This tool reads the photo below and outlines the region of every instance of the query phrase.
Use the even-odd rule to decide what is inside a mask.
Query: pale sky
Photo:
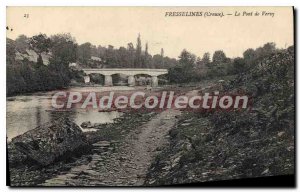
[[[138,34],[140,32],[143,50],[147,41],[150,54],[159,54],[162,47],[166,56],[177,58],[184,48],[202,58],[203,53],[208,52],[212,53],[216,50],[223,50],[228,57],[234,57],[241,56],[244,51],[249,48],[256,48],[268,42],[275,42],[278,48],[283,48],[293,44],[293,11],[292,7],[7,7],[7,25],[14,31],[7,31],[7,38],[16,39],[21,33],[29,37],[43,32],[49,36],[58,33],[69,33],[76,38],[77,43],[81,44],[87,42],[97,45],[105,46],[112,45],[116,48],[122,46],[126,47],[128,42],[132,42],[135,47]],[[169,17],[165,16],[166,12],[173,12],[176,11],[192,11],[218,13],[223,12],[224,17],[205,17],[201,16]],[[234,16],[236,11],[242,15],[244,11],[251,12],[259,12],[260,16]],[[274,16],[262,16],[263,11],[274,13]],[[24,14],[29,14],[28,18],[24,18]]]

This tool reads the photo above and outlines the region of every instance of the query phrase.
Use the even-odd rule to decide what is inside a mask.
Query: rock
[[[155,183],[156,181],[157,180],[153,180],[149,181],[149,183],[150,185]]]
[[[98,123],[93,123],[95,124],[91,127],[95,128],[99,128],[99,129],[103,127],[100,127],[104,124]]]
[[[43,165],[47,165],[52,163],[60,157],[69,153],[77,152],[84,147],[88,147],[88,144],[84,135],[81,129],[73,122],[67,119],[60,119],[42,125],[19,136],[13,138],[11,143],[16,147],[16,149],[24,154],[30,159],[35,161]]]
[[[89,121],[85,121],[87,122],[83,122],[81,125],[82,128],[91,128],[92,126],[91,122]]]
[[[291,146],[287,147],[287,150],[290,151],[294,150],[294,146]]]
[[[180,161],[181,157],[180,155],[176,155],[178,156],[176,157],[172,160],[171,161],[171,167],[175,167],[178,163]]]
[[[127,157],[126,156],[122,156],[118,159],[121,161],[123,161],[127,160]]]
[[[94,147],[109,147],[110,146],[110,142],[108,141],[100,141],[98,142],[93,144]]]
[[[285,133],[283,130],[282,132],[280,132],[277,134],[279,138],[280,137],[283,136]]]
[[[10,166],[14,166],[21,165],[22,162],[26,161],[27,157],[27,156],[20,151],[16,149],[16,146],[11,143],[10,142],[7,146],[8,152],[9,150],[8,156],[9,164]]]
[[[192,123],[184,123],[180,124],[183,126],[188,126]]]
[[[269,173],[269,169],[268,168],[262,172],[261,175],[267,175]]]

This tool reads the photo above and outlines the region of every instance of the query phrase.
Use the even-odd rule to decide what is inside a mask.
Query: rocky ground
[[[93,144],[93,153],[91,157],[91,161],[88,164],[74,167],[66,173],[58,175],[57,177],[46,180],[42,185],[51,186],[65,185],[82,186],[93,186],[97,185],[112,186],[136,186],[143,185],[147,171],[151,163],[164,145],[166,144],[169,130],[176,124],[177,118],[181,111],[172,110],[168,110],[158,114],[152,119],[137,129],[130,132],[126,138],[122,142],[112,141],[100,141]]]
[[[177,119],[181,112],[177,110],[170,109],[170,110],[155,112],[140,111],[137,113],[136,111],[126,112],[121,118],[115,119],[114,123],[110,124],[96,125],[96,128],[91,125],[86,126],[98,130],[95,132],[85,132],[86,139],[92,144],[92,150],[82,151],[76,155],[61,159],[47,166],[41,166],[31,162],[17,163],[10,167],[10,178],[12,186],[32,186],[36,185],[53,186],[57,186],[74,185],[78,186],[87,185],[107,185],[111,186],[126,185],[143,185],[149,167],[164,146],[168,141],[168,131],[175,126]],[[25,158],[17,153],[17,160]],[[175,90],[176,94],[181,94],[181,89]],[[12,154],[14,149],[9,149],[9,153]]]
[[[210,115],[204,114],[195,114],[187,112],[180,117],[176,126],[169,132],[170,138],[170,145],[164,148],[161,154],[158,155],[152,164],[145,180],[145,185],[150,186],[181,184],[200,182],[234,179],[259,177],[279,175],[294,175],[294,155],[295,149],[293,132],[290,132],[285,128],[271,132],[267,132],[263,129],[259,130],[246,125],[240,130],[236,129],[232,129],[223,123],[224,128],[217,129],[213,126],[215,121]]]
[[[167,110],[162,112],[131,112],[118,119],[112,124],[102,125],[97,132],[87,132],[86,137],[92,145],[92,150],[84,154],[64,161],[60,161],[45,167],[26,166],[22,167],[14,167],[10,169],[12,185],[71,186],[156,186],[217,180],[290,174],[294,174],[294,144],[293,119],[289,120],[285,125],[272,130],[266,129],[269,125],[272,129],[275,125],[269,123],[273,113],[243,112],[225,112],[207,113],[183,112],[176,110]],[[178,94],[186,94],[190,96],[224,88],[219,83],[203,82],[191,87],[170,87],[165,89],[172,89]],[[263,106],[261,102],[270,97],[263,97],[254,106]]]
[[[67,173],[73,169],[80,169],[80,165],[84,172],[84,165],[88,165],[98,153],[101,158],[105,159],[119,147],[123,144],[121,143],[128,135],[132,131],[137,129],[141,124],[146,123],[156,115],[156,113],[127,113],[127,114],[115,120],[115,122],[111,124],[104,124],[97,128],[100,130],[96,132],[86,132],[86,136],[90,143],[94,143],[92,149],[88,148],[88,150],[82,149],[71,155],[61,157],[60,159],[47,166],[43,166],[29,160],[24,161],[25,157],[16,153],[14,148],[8,147],[9,157],[14,154],[15,161],[22,160],[17,163],[10,162],[9,166],[11,186],[33,186],[40,185],[47,180]],[[59,185],[61,184],[57,183],[55,184]]]
[[[170,145],[163,149],[162,155],[158,155],[156,159],[149,170],[145,181],[145,185],[155,186],[160,185],[170,185],[233,179],[248,178],[283,175],[295,175],[295,123],[294,60],[293,49],[280,51],[262,59],[257,66],[245,73],[242,73],[230,81],[224,81],[221,89],[211,86],[212,90],[221,90],[228,93],[235,94],[245,93],[254,98],[250,110],[214,111],[203,113],[196,113],[186,112],[181,115],[175,127],[169,132],[170,136]]]

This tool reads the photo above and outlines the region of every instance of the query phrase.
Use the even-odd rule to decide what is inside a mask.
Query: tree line
[[[224,52],[225,51],[219,50],[215,51],[211,58],[210,53],[206,52],[202,57],[198,57],[194,54],[191,53],[186,50],[182,51],[179,57],[178,63],[176,66],[169,68],[169,72],[168,76],[171,83],[186,83],[199,80],[208,79],[230,75],[240,74],[241,73],[246,72],[251,68],[255,66],[260,60],[276,52],[280,51],[280,49],[277,49],[275,43],[270,42],[265,44],[262,46],[255,49],[250,48],[243,52],[243,57],[232,58],[228,58]]]
[[[143,50],[140,34],[137,38],[136,46],[131,42],[127,44],[127,47],[122,46],[116,49],[113,45],[108,45],[108,47],[104,47],[100,45],[96,46],[88,42],[82,44],[78,46],[78,60],[79,64],[85,67],[99,68],[103,67],[110,68],[164,68],[166,69],[176,65],[178,60],[164,56],[164,51],[162,47],[161,52],[162,53],[153,55],[149,54],[148,49],[148,44],[146,42]],[[91,56],[97,57],[101,59],[101,61],[95,62],[91,60]]]
[[[69,34],[59,34],[48,37],[44,34],[39,34],[28,38],[24,35],[20,35],[16,40],[8,39],[6,44],[7,50],[7,94],[10,95],[38,91],[44,91],[61,88],[68,86],[71,80],[83,81],[83,73],[68,67],[70,63],[77,63],[80,67],[95,68],[169,68],[178,64],[176,59],[165,56],[163,48],[161,49],[161,53],[152,56],[148,51],[148,43],[146,43],[143,50],[140,34],[137,38],[136,46],[129,42],[126,47],[115,48],[111,44],[107,47],[93,45],[88,42],[79,45],[74,38]],[[20,59],[16,59],[16,53],[26,55],[28,50],[32,50],[38,55],[36,63],[26,58]],[[49,65],[45,65],[41,54],[46,54],[50,56]]]
[[[25,93],[39,91],[44,91],[62,88],[69,86],[70,80],[77,77],[77,72],[73,71],[69,68],[69,63],[76,61],[77,57],[76,53],[77,49],[77,45],[75,42],[73,37],[69,34],[59,34],[48,37],[44,34],[40,34],[29,38],[25,36],[21,36],[14,41],[10,39],[7,39],[7,55],[6,59],[7,65],[7,95],[13,95],[21,93]],[[32,49],[38,54],[37,63],[26,58],[22,60],[16,59],[16,52],[25,53],[27,49]],[[44,65],[42,57],[42,53],[48,53],[51,52],[51,56],[49,60],[49,65]]]
[[[77,62],[81,67],[98,68],[165,68],[169,70],[167,77],[170,83],[185,83],[229,75],[239,74],[247,71],[261,59],[280,50],[276,48],[275,43],[267,43],[261,47],[254,49],[248,49],[243,53],[243,57],[233,58],[228,58],[222,50],[215,51],[212,56],[207,52],[202,57],[198,57],[184,49],[181,53],[178,59],[166,57],[162,48],[161,53],[152,56],[148,51],[148,42],[143,49],[140,34],[137,38],[136,47],[132,43],[128,43],[127,47],[114,48],[111,44],[107,47],[93,45],[89,42],[78,45],[74,37],[69,34],[59,34],[48,37],[44,34],[40,34],[29,38],[24,35],[19,36],[16,40],[7,39],[7,55],[6,59],[7,63],[7,94],[12,95],[16,94],[57,89],[69,86],[72,79],[78,82],[83,82],[83,72],[75,70],[69,67],[69,63]],[[16,53],[26,54],[26,50],[33,50],[38,56],[36,63],[25,58],[21,60],[16,59]],[[41,54],[49,54],[49,64],[45,65]],[[101,58],[95,61],[92,57]]]

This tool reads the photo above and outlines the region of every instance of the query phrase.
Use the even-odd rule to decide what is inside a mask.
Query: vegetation
[[[235,178],[290,174],[294,174],[294,131],[295,126],[294,47],[292,46],[286,49],[276,49],[275,43],[268,43],[256,49],[248,49],[243,53],[243,57],[233,58],[228,58],[222,50],[215,51],[211,57],[207,52],[200,58],[184,49],[180,55],[178,60],[165,57],[163,48],[160,54],[152,56],[148,53],[148,44],[145,45],[145,52],[143,49],[140,36],[138,36],[136,47],[129,42],[127,48],[123,47],[116,49],[111,45],[107,47],[95,46],[90,43],[78,45],[73,37],[68,34],[60,34],[49,37],[43,34],[29,38],[21,36],[14,41],[7,38],[7,94],[11,95],[36,91],[43,91],[66,87],[74,79],[80,81],[84,73],[69,68],[70,63],[77,62],[83,67],[112,67],[165,68],[169,69],[168,77],[169,83],[186,83],[195,82],[199,85],[203,79],[223,78],[229,75],[233,75],[234,79],[222,81],[222,92],[237,94],[246,94],[254,98],[251,110],[237,111],[211,111],[203,113],[185,112],[179,117],[179,123],[169,132],[170,144],[165,147],[152,165],[146,179],[146,185],[174,184]],[[101,137],[116,139],[120,134],[111,134],[111,131],[118,131],[123,129],[103,129],[87,136],[91,139],[97,140]],[[123,117],[131,121],[120,121],[120,125],[128,126],[132,130],[141,124],[140,112]],[[25,54],[28,49],[34,50],[37,55],[36,63],[26,58],[21,60],[17,59],[17,54]],[[220,84],[216,83],[209,87],[200,87],[203,91],[211,92],[219,89]],[[91,75],[92,80],[99,83],[103,82],[103,77],[99,75]],[[51,55],[48,66],[44,63],[43,54]],[[147,121],[154,116],[145,116]],[[93,62],[92,57],[101,58]]]
[[[225,53],[221,50],[218,50],[213,53],[212,60],[210,59],[210,55],[208,52],[203,55],[202,59],[184,49],[179,57],[179,61],[177,65],[173,67],[169,68],[169,75],[170,83],[177,83],[196,82],[203,79],[210,79],[218,77],[218,78],[229,75],[234,75],[242,73],[249,70],[251,66],[259,60],[275,52],[280,51],[276,47],[274,43],[266,43],[265,45],[256,49],[250,49],[246,50],[243,54],[243,58],[240,57],[231,59],[227,57]]]
[[[148,53],[148,43],[145,44],[145,50],[143,50],[140,34],[138,37],[136,47],[132,43],[128,43],[127,48],[123,47],[116,49],[110,44],[108,47],[96,46],[88,42],[78,45],[73,37],[69,34],[59,34],[48,37],[44,34],[40,34],[29,38],[23,35],[19,36],[15,41],[7,38],[7,91],[8,95],[38,91],[45,91],[64,87],[68,86],[72,78],[77,82],[83,82],[83,73],[68,67],[70,63],[77,63],[80,67],[95,68],[165,68],[169,69],[168,77],[164,80],[159,80],[165,84],[167,79],[171,83],[181,83],[198,82],[204,79],[209,79],[231,75],[241,74],[249,70],[258,61],[273,53],[280,51],[276,48],[274,43],[268,43],[263,46],[256,49],[249,49],[245,51],[242,58],[228,58],[222,50],[218,50],[214,52],[211,60],[209,52],[204,53],[202,59],[184,49],[180,55],[178,60],[164,56],[164,48],[161,49],[161,53],[153,56]],[[26,58],[22,59],[17,59],[16,54],[25,54],[29,50],[34,50],[38,57],[35,62]],[[92,76],[91,80],[98,83],[103,82],[103,77]],[[45,65],[42,56],[46,54],[50,56],[49,65]]]
[[[135,48],[132,43],[128,43],[127,48],[123,47],[116,49],[110,44],[108,47],[96,46],[88,42],[78,45],[75,39],[69,34],[59,34],[48,37],[44,34],[40,34],[29,38],[24,35],[19,36],[16,40],[7,39],[7,95],[12,95],[31,92],[52,90],[68,86],[72,79],[78,82],[83,82],[83,72],[69,68],[69,63],[77,63],[80,67],[91,68],[169,68],[177,64],[177,60],[164,56],[163,48],[161,53],[153,56],[148,53],[148,43],[145,44],[145,52],[142,47],[140,34],[137,39],[137,44]],[[91,80],[97,82],[103,82],[103,77],[92,76]],[[49,64],[46,64],[42,56],[45,55],[49,57]],[[31,54],[36,54],[37,58],[33,59]]]
[[[45,34],[40,34],[29,39],[22,35],[15,41],[8,39],[7,40],[7,95],[12,95],[20,93],[25,93],[37,91],[46,91],[66,87],[69,83],[72,76],[69,66],[70,62],[76,61],[76,57],[77,45],[73,38],[68,34],[63,34],[55,35],[49,38]],[[37,62],[31,61],[26,58],[19,60],[16,59],[16,52],[24,53],[31,47],[38,55]],[[44,65],[42,57],[42,53],[47,53],[51,51],[51,57],[49,61],[49,65]]]
[[[213,111],[202,113],[187,112],[181,117],[177,126],[170,131],[170,138],[171,144],[165,148],[161,154],[152,165],[148,174],[146,184],[149,185],[158,185],[209,181],[227,179],[292,174],[294,174],[294,137],[295,127],[294,66],[294,47],[292,46],[287,49],[281,50],[273,50],[266,53],[264,48],[248,51],[244,55],[244,59],[237,59],[235,69],[237,74],[236,78],[230,81],[225,81],[224,85],[224,91],[228,93],[245,93],[254,98],[252,105],[252,109],[243,111]],[[250,64],[250,60],[256,61],[248,66],[250,70],[246,71],[241,69],[239,63],[243,66]],[[213,86],[208,91],[216,90],[218,88]]]

